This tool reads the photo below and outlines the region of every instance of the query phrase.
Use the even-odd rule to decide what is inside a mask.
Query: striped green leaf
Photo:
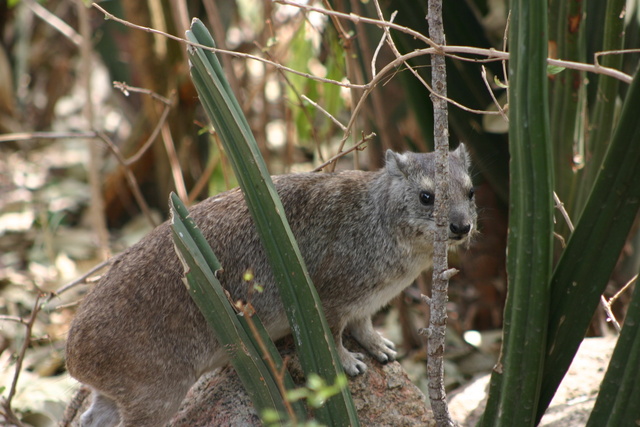
[[[253,316],[251,320],[261,333],[261,340],[266,343],[270,356],[277,367],[277,371],[273,373],[265,362],[256,337],[252,335],[245,316],[237,314],[231,305],[220,283],[214,273],[221,269],[221,265],[204,237],[188,214],[187,210],[177,196],[172,193],[170,201],[171,225],[175,248],[184,266],[186,285],[190,295],[199,307],[205,318],[214,331],[220,344],[229,351],[231,362],[259,413],[270,409],[286,415],[284,397],[280,392],[276,377],[284,363],[257,316]],[[304,406],[297,402],[292,405],[298,416],[304,419],[306,412]],[[295,387],[291,378],[285,370],[285,385],[289,388]]]
[[[488,404],[481,423],[485,426],[534,426],[544,359],[549,298],[549,281],[552,264],[553,214],[553,167],[551,157],[547,81],[547,7],[546,3],[517,0],[512,3],[510,35],[509,90],[509,143],[511,158],[509,227],[507,266],[509,286],[504,318],[504,339],[501,357],[492,375]]]
[[[219,135],[239,183],[274,273],[292,330],[295,344],[305,375],[316,373],[328,383],[333,383],[338,375],[344,375],[337,353],[331,332],[322,311],[321,303],[308,274],[300,252],[284,214],[284,210],[251,131],[236,99],[231,90],[216,56],[210,51],[191,45],[188,49],[192,77],[204,108]],[[344,388],[341,393],[329,399],[326,405],[316,410],[315,415],[320,422],[330,425],[358,425],[357,417],[348,389]],[[206,46],[214,47],[214,41],[204,25],[195,18],[186,39]]]

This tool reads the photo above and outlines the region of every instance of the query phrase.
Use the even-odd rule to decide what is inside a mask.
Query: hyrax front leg
[[[344,370],[349,376],[356,376],[365,372],[367,368],[366,364],[362,360],[364,357],[362,353],[352,352],[346,349],[343,344],[342,334],[346,326],[342,324],[336,328],[332,328],[337,351]]]
[[[352,336],[357,341],[373,356],[381,363],[386,363],[395,360],[396,355],[395,346],[391,341],[384,338],[374,330],[370,316],[362,319],[354,320],[348,323],[347,328]],[[344,347],[342,340],[342,333],[344,327],[339,328],[340,333],[335,335],[337,349],[345,372],[351,376],[355,376],[364,373],[367,367],[363,360],[364,358],[363,354],[356,352],[351,352]]]
[[[397,354],[394,343],[383,337],[373,328],[371,317],[366,317],[360,319],[354,320],[349,323],[347,327],[353,338],[361,344],[365,349],[381,363],[386,363],[394,360]]]

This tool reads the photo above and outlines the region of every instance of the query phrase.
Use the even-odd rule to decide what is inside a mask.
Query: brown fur
[[[349,352],[342,345],[342,332],[346,329],[380,362],[392,361],[396,354],[392,343],[373,330],[369,317],[415,280],[419,273],[431,265],[433,233],[433,206],[420,201],[420,192],[433,192],[434,154],[398,154],[388,151],[386,168],[376,172],[349,171],[340,173],[297,174],[274,177],[276,188],[335,337],[341,359],[347,373],[357,375],[367,369],[359,355]],[[228,358],[188,294],[182,281],[183,269],[174,251],[169,224],[165,222],[137,244],[118,256],[98,285],[83,301],[70,330],[67,346],[67,366],[72,376],[94,388],[94,403],[81,419],[84,426],[158,426],[167,421],[176,410],[187,391],[200,375],[228,362]],[[247,298],[247,284],[241,277],[249,268],[254,272],[255,282],[264,286],[264,292],[250,296],[252,302],[274,340],[287,335],[289,327],[269,265],[240,191],[236,189],[208,199],[193,207],[191,213],[225,269],[219,278],[234,300]],[[475,230],[476,215],[465,147],[451,153],[449,190],[452,245],[465,241]]]

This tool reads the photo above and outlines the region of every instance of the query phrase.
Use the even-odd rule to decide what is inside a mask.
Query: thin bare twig
[[[123,158],[123,164],[128,166],[138,161],[142,157],[155,141],[159,134],[162,128],[166,123],[169,113],[171,109],[171,106],[165,105],[156,125],[154,129],[148,138],[145,142],[135,154],[126,159]]]
[[[139,93],[148,95],[164,104],[165,106],[159,118],[156,126],[149,137],[137,152],[128,158],[120,158],[122,166],[128,166],[138,161],[156,139],[162,126],[166,121],[171,108],[173,104],[172,100],[147,89],[143,88],[134,87],[122,82],[113,81],[113,86],[120,91],[126,96],[131,92]],[[37,139],[87,138],[88,139],[99,138],[98,134],[94,131],[76,132],[66,132],[29,132],[0,135],[0,143],[12,141],[23,141]]]
[[[592,64],[588,64],[572,61],[548,58],[546,62],[550,65],[576,70],[589,72],[609,76],[617,79],[627,84],[631,84],[633,77],[621,71],[611,68]]]
[[[344,131],[346,131],[346,126],[343,124],[336,118],[326,110],[318,104],[303,94],[301,98],[313,105],[313,106],[324,114],[331,120],[339,127]]]
[[[640,49],[622,49],[618,50],[604,51],[596,52],[594,55],[594,64],[599,67],[599,57],[601,56],[612,55],[621,54],[636,53],[640,53]]]
[[[409,64],[407,60],[404,60],[403,63],[430,93],[432,95],[440,98],[452,104],[465,111],[477,114],[500,114],[497,112],[492,112],[485,110],[481,110],[473,109],[462,104],[433,90],[432,88],[413,67]],[[386,37],[387,43],[396,57],[397,60],[403,56],[397,48],[392,38],[388,27],[383,27]],[[380,7],[377,1],[375,1],[376,11],[380,20],[385,21]],[[392,20],[396,12],[392,14],[391,20]]]
[[[438,53],[454,57],[453,53],[463,53],[484,56],[501,60],[506,60],[509,56],[508,52],[504,51],[498,51],[494,49],[487,49],[464,46],[445,46],[437,44],[431,39],[426,37],[420,33],[403,26],[391,23],[387,21],[367,18],[352,14],[347,14],[331,11],[327,11],[321,8],[297,3],[287,0],[274,0],[278,3],[299,7],[303,9],[336,16],[356,22],[362,22],[393,29],[406,33],[425,43],[431,47],[424,54],[429,54]],[[618,79],[628,84],[632,82],[632,76],[615,69],[601,66],[597,64],[588,64],[557,59],[548,58],[547,62],[551,65],[601,74],[607,75]],[[634,50],[630,49],[622,51],[612,51],[612,53],[628,53]],[[467,59],[458,56],[457,59],[479,62],[479,60]],[[608,54],[600,51],[599,55]]]
[[[75,46],[81,46],[82,42],[82,36],[76,32],[76,30],[57,16],[51,12],[39,3],[33,0],[24,0],[24,3],[31,9],[33,13],[72,42]]]
[[[619,323],[615,317],[611,308],[613,304],[620,296],[623,293],[638,279],[638,274],[637,274],[632,278],[612,297],[608,300],[601,294],[601,303],[607,315],[609,321],[611,321],[618,333],[621,331],[621,327]]]
[[[614,296],[609,299],[609,303],[611,303],[611,304],[617,300],[621,294],[625,292],[633,283],[637,281],[638,277],[638,274],[637,274],[629,280]]]
[[[104,261],[91,268],[91,269],[79,277],[50,293],[48,300],[49,301],[72,288],[80,284],[85,282],[88,277],[94,274],[98,271],[111,264],[113,258]]]
[[[371,99],[366,104],[367,112],[369,113],[370,121],[376,123],[378,132],[380,132],[380,140],[383,146],[391,143],[394,139],[392,134],[389,114],[385,110],[385,105],[386,101],[381,91],[373,91],[370,93]],[[358,83],[364,83],[374,77],[372,73],[369,77],[365,67],[359,65],[355,58],[362,55],[362,62],[367,63],[374,64],[373,55],[370,53],[374,50],[370,45],[370,41],[368,37],[354,37],[354,41],[358,43],[359,49],[357,54],[349,54],[349,57],[354,61],[359,78]],[[350,0],[350,7],[353,12],[358,15],[362,15],[363,3],[359,0]],[[356,34],[365,34],[365,22],[355,21]],[[353,157],[354,161],[354,168],[360,168],[358,161],[359,159],[358,152],[355,152]]]
[[[125,175],[138,204],[143,212],[154,227],[158,225],[151,214],[147,204],[142,195],[134,175],[129,168],[129,164],[132,163],[132,158],[125,160],[116,144],[103,132],[90,131],[88,132],[33,132],[8,134],[0,136],[0,142],[19,141],[25,141],[35,139],[81,138],[102,140],[113,153],[118,161],[125,170]],[[138,153],[133,157],[137,157]]]
[[[204,189],[208,184],[218,162],[222,162],[222,156],[219,151],[217,155],[211,154],[208,156],[208,160],[204,170],[200,175],[198,179],[189,192],[188,199],[188,204],[193,204],[196,200],[198,196]]]
[[[106,18],[122,24],[128,27],[137,29],[146,32],[159,35],[184,44],[216,53],[226,54],[235,57],[260,61],[282,70],[314,80],[339,86],[348,88],[353,87],[363,87],[360,85],[355,85],[335,80],[320,77],[307,73],[299,71],[259,56],[207,46],[189,41],[185,39],[159,30],[135,24],[123,19],[119,18],[108,12],[96,3],[93,3],[92,6],[104,14]]]
[[[114,81],[113,84],[114,88],[118,89],[123,92],[124,96],[129,96],[129,92],[139,93],[151,96],[153,98],[163,103],[168,106],[172,106],[172,100],[161,95],[155,92],[148,89],[131,86],[123,82]]]
[[[437,427],[454,426],[447,404],[444,383],[444,356],[447,319],[448,283],[455,270],[448,268],[448,253],[449,199],[448,195],[449,169],[449,143],[447,103],[445,99],[447,95],[446,64],[444,55],[436,53],[431,56],[432,73],[431,80],[432,88],[439,96],[431,95],[434,118],[434,149],[436,156],[434,217],[436,226],[434,234],[432,287],[430,304],[429,333],[427,340],[427,374],[429,385],[429,397]],[[428,0],[429,37],[441,46],[445,44],[445,38],[442,15],[442,0]]]
[[[253,320],[253,315],[255,314],[255,310],[250,303],[243,306],[241,310],[253,337],[258,344],[263,358],[266,362],[270,370],[274,375],[278,389],[283,399],[283,403],[290,421],[292,425],[297,425],[297,418],[290,401],[287,397],[287,389],[284,381],[286,366],[283,361],[282,369],[278,369],[278,368]]]
[[[11,405],[13,399],[17,390],[17,385],[21,371],[26,352],[31,342],[31,334],[38,314],[41,308],[40,301],[41,296],[38,291],[30,317],[26,323],[20,322],[25,325],[25,336],[24,341],[18,354],[16,359],[15,370],[11,385],[7,397],[3,399],[2,404],[7,420],[19,426],[23,426],[23,425],[13,411]]]
[[[306,107],[302,101],[304,95],[301,95],[298,90],[293,83],[288,77],[284,70],[277,69],[278,72],[283,79],[285,83],[294,94],[298,100],[298,105],[310,124],[310,129],[311,137],[317,150],[318,155],[320,159],[323,159],[323,155],[321,150],[319,137],[314,125],[313,126],[314,121],[310,114],[309,110]],[[261,45],[257,45],[263,52],[271,58],[271,56]]]
[[[174,183],[176,187],[177,194],[182,201],[186,203],[188,200],[188,195],[182,172],[172,136],[168,124],[164,123],[161,129],[162,138],[164,143],[172,173]]]
[[[152,226],[157,226],[158,224],[153,217],[149,208],[141,192],[135,176],[127,164],[119,149],[107,135],[103,132],[98,132],[96,136],[105,143],[115,156],[124,169],[126,178],[133,194],[144,215]]]
[[[0,321],[7,321],[19,323],[24,325],[28,325],[28,321],[27,321],[22,318],[18,316],[2,315],[0,315]]]
[[[614,314],[612,310],[610,302],[603,296],[605,295],[601,295],[600,298],[600,302],[607,316],[607,318],[614,326],[614,327],[619,334],[621,330],[621,327]]]
[[[365,85],[365,89],[359,101],[353,110],[344,135],[340,142],[338,151],[342,151],[346,142],[350,135],[352,129],[355,124],[356,118],[359,114],[363,106],[366,99],[373,90],[382,80],[385,76],[399,65],[412,58],[423,55],[427,52],[436,53],[436,50],[429,48],[428,49],[416,50],[407,54],[402,55],[391,62],[384,67],[378,73],[369,83]],[[426,86],[431,92],[431,94],[440,99],[448,100],[440,94],[439,95],[435,95],[430,86],[419,76],[418,77]],[[496,111],[483,111],[482,114],[500,114]],[[464,108],[468,110],[467,107],[462,107]]]
[[[89,148],[88,181],[90,186],[91,200],[89,207],[89,215],[93,230],[97,238],[97,244],[101,258],[106,259],[110,258],[109,236],[105,212],[104,198],[102,192],[102,167],[103,163],[102,154],[99,146],[92,144]],[[79,31],[82,37],[80,46],[81,70],[79,77],[83,87],[86,98],[83,107],[83,114],[90,128],[96,130],[96,120],[93,102],[93,86],[91,80],[93,65],[92,31],[90,23],[89,10],[82,0],[75,0],[78,15]]]
[[[324,6],[323,10],[327,10],[327,14],[333,23],[340,39],[342,40],[345,53],[346,78],[351,82],[364,83],[366,79],[357,59],[358,55],[353,51],[353,41],[354,35],[349,32],[343,25],[339,17],[340,13],[332,10],[331,5],[328,0],[323,0]],[[360,116],[353,112],[354,105],[363,106],[361,88],[351,87],[350,90],[351,101],[349,106],[352,110],[351,112],[352,124]],[[344,131],[343,138],[337,151],[340,153],[344,147],[345,142],[351,135],[351,131]],[[358,169],[358,158],[357,154],[353,157],[354,163],[354,168]],[[333,171],[336,163],[328,164],[328,170]],[[302,10],[312,10],[303,7]]]
[[[173,105],[173,95],[171,98],[167,98],[151,90],[144,88],[133,87],[123,82],[114,81],[113,83],[114,87],[122,91],[125,96],[129,96],[129,92],[133,92],[148,95],[164,104],[164,107],[162,112],[155,127],[145,143],[141,146],[135,154],[126,159],[123,158],[123,164],[128,166],[138,161],[151,146],[155,141],[166,122],[170,111]]]
[[[372,84],[359,85],[316,76],[287,67],[259,56],[206,46],[151,28],[131,23],[108,12],[94,2],[92,6],[104,14],[106,18],[122,24],[128,27],[151,33],[160,35],[187,45],[198,47],[211,52],[224,54],[240,58],[256,60],[263,62],[282,70],[317,81],[336,85],[341,87],[366,89]],[[441,46],[437,46],[417,50],[404,55],[402,61],[397,60],[393,62],[393,68],[404,61],[414,57],[438,53],[458,59],[475,63],[509,60],[509,53],[491,48],[487,49],[467,46]],[[628,84],[632,82],[632,76],[618,70],[593,64],[588,64],[565,60],[548,58],[548,64],[556,66],[610,76]],[[387,22],[373,19],[359,19],[354,15],[347,15],[349,19],[386,27]],[[464,54],[480,56],[487,59],[459,57],[454,54]],[[389,23],[390,28],[401,30],[408,30],[408,28]],[[304,7],[296,3],[287,2],[288,5]],[[326,13],[324,9],[315,8],[320,13]],[[497,112],[488,112],[492,114]]]
[[[360,150],[364,149],[361,146],[365,143],[371,140],[371,139],[377,135],[374,133],[370,133],[369,135],[363,136],[361,140],[348,149],[340,152],[322,164],[316,167],[313,171],[319,171],[330,165],[334,164],[338,159],[355,150]]]
[[[503,35],[503,51],[507,52],[508,44],[509,24],[510,26],[511,11],[509,10]],[[502,60],[502,68],[503,72],[504,82],[508,89],[508,80],[507,59]]]
[[[487,74],[486,69],[484,65],[482,65],[481,68],[481,75],[487,89],[493,101],[501,115],[506,122],[509,122],[508,116],[496,98],[490,85],[487,78]]]
[[[377,46],[372,59],[371,63],[372,79],[376,74],[376,68],[375,64],[379,53],[386,40],[388,40],[389,34],[388,27],[384,27],[383,35],[380,40]],[[397,14],[397,11],[393,11],[389,19],[389,22],[393,22]],[[379,17],[382,21],[383,17],[381,11],[377,2],[375,2],[377,10],[379,14]],[[391,39],[390,43],[393,44],[393,42]]]
[[[320,10],[324,11],[328,11],[328,13],[320,12],[319,13],[325,14],[327,16],[331,19],[338,33],[340,38],[345,45],[345,50],[348,50],[350,48],[351,38],[348,31],[344,28],[341,22],[338,18],[337,13],[332,13],[333,11],[330,4],[328,0],[323,0],[325,8]],[[297,4],[290,4],[291,6],[296,7],[301,10],[312,11],[319,12],[313,9],[304,7],[303,5]]]
[[[615,300],[639,277],[636,275],[631,279],[611,298],[608,301],[605,296],[601,294],[600,302],[606,314],[608,319],[614,326],[618,333],[621,331],[621,327],[614,314],[611,307]],[[565,208],[564,205],[555,192],[553,194],[555,206],[561,213],[570,231],[573,232],[575,228],[568,213]]]
[[[340,142],[338,151],[342,151],[366,99],[371,92],[387,73],[395,71],[396,67],[415,57],[437,53],[454,57],[461,60],[478,63],[497,60],[501,61],[508,60],[509,53],[491,49],[485,49],[466,46],[439,46],[416,50],[400,56],[383,68],[369,83],[360,85],[328,79],[298,71],[258,56],[246,54],[205,46],[150,28],[134,24],[113,15],[94,3],[94,7],[102,12],[108,18],[127,26],[151,33],[158,34],[185,44],[195,46],[210,51],[242,58],[260,61],[271,65],[280,70],[290,72],[313,80],[336,85],[352,89],[362,89],[363,93],[352,112],[351,117],[344,135]],[[280,3],[341,17],[356,22],[363,22],[395,29],[415,36],[431,46],[433,42],[429,39],[404,27],[389,23],[385,21],[359,17],[355,15],[347,15],[336,12],[329,12],[324,9],[310,7],[287,1],[280,1]],[[627,83],[631,83],[632,77],[622,72],[611,68],[548,58],[548,64],[587,71],[610,76]],[[454,103],[457,107],[479,114],[501,114],[497,111],[485,111],[473,110],[458,103]],[[487,59],[469,58],[461,57],[453,54],[465,54],[484,57]]]
[[[563,217],[570,231],[573,232],[574,230],[574,226],[568,213],[565,208],[563,203],[559,198],[556,192],[554,191],[553,195],[555,204],[556,204],[556,208],[559,210]]]
[[[92,131],[84,132],[74,132],[70,131],[68,132],[25,132],[0,135],[0,143],[14,141],[25,141],[37,139],[50,139],[73,138],[95,138],[97,133]]]
[[[605,67],[597,65],[559,59],[547,58],[547,62],[549,65],[610,76],[628,84],[632,82],[633,77],[621,71],[609,67]],[[501,61],[509,59],[509,53],[505,51],[501,51],[491,48],[488,49],[465,46],[440,46],[443,54],[450,56],[455,53],[461,54],[476,55],[485,57],[489,60],[499,60]],[[472,62],[484,62],[475,58],[468,58],[457,56],[456,58],[462,60]]]
[[[386,27],[405,33],[417,39],[434,48],[438,48],[440,46],[421,33],[407,27],[392,23],[392,22],[368,18],[358,15],[352,13],[348,14],[331,10],[324,9],[307,4],[302,4],[287,0],[273,0],[277,3],[297,7],[304,10],[311,11],[342,19],[349,20],[355,23],[361,23],[372,24],[377,26]]]

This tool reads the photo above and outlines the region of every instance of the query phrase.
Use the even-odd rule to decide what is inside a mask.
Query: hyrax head
[[[399,154],[389,150],[386,154],[386,169],[393,179],[393,187],[397,203],[402,205],[403,228],[418,238],[424,238],[427,244],[432,244],[435,225],[434,211],[435,191],[435,153],[419,154],[410,152]],[[477,216],[473,186],[469,173],[470,159],[465,146],[461,143],[457,149],[449,153],[449,178],[445,191],[449,199],[449,243],[453,245],[468,241],[470,236],[476,231],[476,222]]]

